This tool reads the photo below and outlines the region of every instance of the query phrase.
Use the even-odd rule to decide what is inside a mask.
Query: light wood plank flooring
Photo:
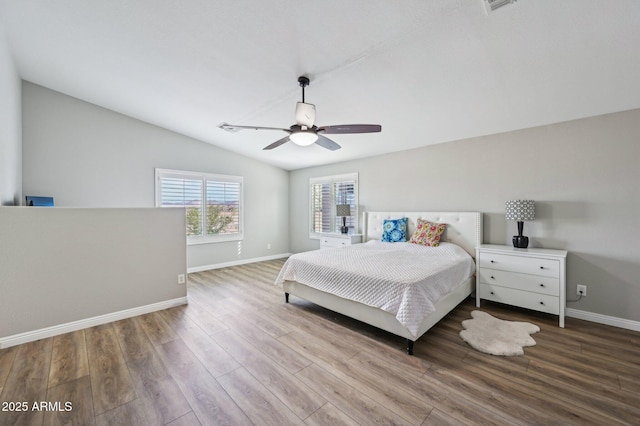
[[[502,319],[529,321],[539,325],[542,331],[534,336],[538,346],[526,348],[524,357],[496,357],[476,352],[458,337],[462,322],[475,307],[469,298],[415,344],[415,357],[404,354],[405,340],[320,308],[295,297],[286,305],[281,289],[272,283],[283,262],[278,260],[191,274],[188,281],[189,305],[136,317],[6,349],[0,351],[0,425],[204,425],[217,424],[240,425],[376,425],[545,424],[640,425],[640,333],[599,325],[569,318],[565,329],[557,328],[557,317],[488,303],[481,308]],[[16,403],[27,402],[27,412],[16,411]],[[34,401],[42,411],[33,410]]]

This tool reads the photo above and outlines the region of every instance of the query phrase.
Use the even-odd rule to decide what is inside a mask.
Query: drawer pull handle
[[[492,279],[495,279],[495,277],[493,276],[489,277]]]
[[[494,292],[492,291],[489,293],[492,295],[494,295]]]
[[[541,271],[543,268],[544,270],[544,266],[540,266]]]
[[[495,261],[493,260],[491,260],[490,263],[495,263]]]
[[[540,301],[540,305],[544,305],[544,302],[542,301]]]
[[[546,286],[542,283],[540,283],[539,286],[543,288]]]

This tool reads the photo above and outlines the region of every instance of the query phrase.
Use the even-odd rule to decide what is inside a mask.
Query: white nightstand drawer
[[[479,268],[479,277],[481,283],[506,287],[532,292],[557,296],[559,295],[559,278],[533,275],[485,268]]]
[[[502,303],[548,313],[558,315],[560,310],[558,297],[542,294],[533,293],[521,290],[490,285],[488,284],[480,284],[480,298]]]
[[[348,246],[360,243],[362,239],[362,234],[322,234],[320,240],[320,249]]]
[[[328,237],[325,236],[321,237],[321,246],[328,247],[336,247],[350,245],[350,240],[342,238],[332,237]]]
[[[528,274],[545,276],[558,278],[560,274],[560,270],[559,261],[552,259],[544,259],[540,258],[498,254],[481,252],[479,264],[481,268],[486,268],[502,270]]]

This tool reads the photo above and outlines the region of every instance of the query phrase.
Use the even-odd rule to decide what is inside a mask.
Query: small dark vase
[[[528,246],[529,240],[527,236],[523,236],[519,235],[517,236],[513,236],[512,243],[513,241],[513,246],[517,248],[527,248]]]
[[[513,236],[512,240],[514,248],[527,248],[528,246],[529,240],[527,236],[522,236],[523,230],[523,226],[524,222],[523,221],[519,221],[517,222],[518,230],[518,234],[517,236]]]

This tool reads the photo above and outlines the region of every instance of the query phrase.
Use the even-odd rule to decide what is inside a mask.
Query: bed
[[[386,219],[408,218],[407,241],[413,233],[418,219],[447,224],[447,228],[443,234],[441,247],[450,249],[455,253],[463,251],[473,259],[475,255],[475,248],[482,243],[482,214],[478,212],[364,212],[363,217],[363,244],[352,246],[295,254],[288,259],[276,280],[277,284],[282,284],[286,302],[289,302],[290,295],[296,296],[333,311],[358,320],[386,331],[405,338],[407,342],[407,354],[412,355],[415,341],[473,292],[475,287],[474,266],[447,293],[432,301],[427,314],[417,322],[407,322],[407,316],[412,317],[412,307],[402,309],[402,315],[392,306],[377,307],[375,303],[357,301],[349,294],[350,290],[328,287],[318,288],[317,283],[292,270],[295,260],[306,261],[313,256],[318,256],[326,262],[333,256],[350,256],[349,251],[360,253],[357,257],[367,257],[365,249],[367,245],[379,251],[381,245],[393,246],[395,244],[416,245],[407,243],[379,243],[383,233],[383,224]],[[335,273],[342,277],[341,281],[345,281],[345,275],[352,272],[333,266],[327,274]],[[335,281],[341,280],[336,276]]]

